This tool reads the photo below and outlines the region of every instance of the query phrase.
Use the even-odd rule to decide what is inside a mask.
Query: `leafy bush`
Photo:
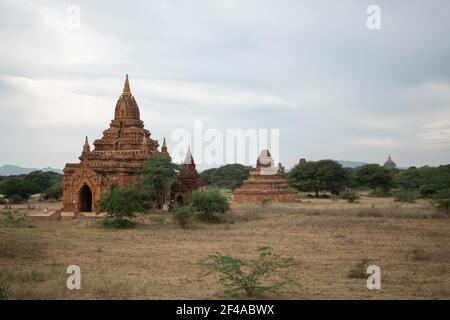
[[[144,212],[145,210],[138,200],[138,196],[136,190],[129,188],[115,188],[103,194],[101,199],[97,203],[97,212],[107,212],[107,218],[100,224],[103,226],[109,228],[130,228],[136,224],[125,218],[133,218],[137,212]]]
[[[104,219],[100,221],[99,220],[99,225],[104,228],[109,229],[130,229],[134,228],[136,224],[132,221],[128,219],[109,217],[108,217]]]
[[[214,213],[225,213],[230,209],[228,200],[217,188],[213,188],[206,191],[195,191],[192,193],[190,198],[192,206],[203,214],[203,218],[210,221],[214,220]]]
[[[421,247],[415,247],[410,253],[411,260],[416,261],[427,261],[431,260],[431,254],[426,251]]]
[[[216,272],[220,274],[218,282],[225,287],[224,293],[228,295],[237,295],[242,292],[250,296],[260,295],[267,292],[278,293],[290,281],[287,270],[295,264],[295,260],[291,257],[284,258],[277,254],[273,253],[271,247],[262,247],[258,249],[259,256],[255,259],[245,261],[229,256],[218,254],[209,256],[203,263],[209,271],[208,273]]]
[[[192,208],[189,206],[185,206],[176,208],[175,209],[173,212],[173,216],[178,225],[182,228],[185,229],[187,225],[189,219],[192,213]]]
[[[268,205],[272,203],[271,199],[266,198],[262,198],[264,199],[261,199],[260,203],[262,203],[260,204],[264,206]]]
[[[0,205],[2,205],[7,204],[7,200],[5,198],[1,197],[0,198]]]
[[[1,213],[2,215],[1,224],[6,227],[20,227],[25,226],[27,221],[25,215],[16,211],[2,211]]]
[[[404,202],[414,203],[420,196],[420,193],[416,191],[398,190],[400,191],[396,191],[394,194],[395,201]]]
[[[340,198],[346,200],[347,200],[347,202],[351,203],[355,202],[355,200],[359,199],[359,194],[353,191],[348,190],[340,193]]]
[[[444,190],[438,191],[434,197],[434,201],[436,202],[436,206],[438,210],[448,215],[450,214],[450,189],[446,189]]]
[[[367,268],[369,265],[369,261],[367,258],[363,258],[360,262],[356,264],[352,270],[348,273],[348,277],[351,278],[360,279],[364,279],[367,277],[366,272]]]

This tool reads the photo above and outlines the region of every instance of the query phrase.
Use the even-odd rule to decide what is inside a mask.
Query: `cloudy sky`
[[[100,138],[113,116],[114,108],[123,86],[124,74],[129,73],[132,92],[139,104],[142,119],[154,139],[168,138],[169,150],[176,143],[170,139],[174,130],[182,128],[192,130],[194,121],[201,121],[205,129],[280,129],[280,160],[289,168],[302,157],[312,160],[327,158],[382,163],[390,153],[399,166],[444,164],[450,161],[450,1],[365,1],[233,0],[148,1],[44,1],[0,0],[0,137],[0,164],[13,164],[30,167],[63,167],[66,162],[75,162],[81,152],[84,136]],[[368,30],[366,23],[368,6],[373,4],[381,8],[381,30]],[[76,16],[77,7],[80,11],[79,29]]]

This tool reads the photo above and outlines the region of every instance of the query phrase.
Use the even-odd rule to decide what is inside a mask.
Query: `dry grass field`
[[[88,218],[57,221],[34,217],[28,219],[30,227],[0,228],[0,270],[2,278],[9,288],[8,299],[217,299],[222,288],[218,285],[214,276],[202,276],[199,262],[210,254],[219,252],[242,258],[254,258],[257,247],[270,246],[278,253],[296,258],[299,263],[292,272],[296,283],[281,294],[262,298],[297,299],[450,299],[450,219],[437,214],[429,203],[422,200],[412,204],[396,203],[390,198],[364,198],[353,204],[338,200],[303,199],[300,203],[260,205],[256,204],[242,205],[233,204],[231,212],[218,224],[206,224],[193,220],[187,230],[181,230],[168,213],[154,213],[139,216],[137,229],[115,231],[99,229],[96,219]],[[363,258],[367,258],[382,269],[382,290],[367,290],[365,279],[349,279],[347,273]],[[72,264],[80,266],[82,274],[82,290],[67,290],[65,269]],[[413,254],[416,248],[422,248],[422,255]]]

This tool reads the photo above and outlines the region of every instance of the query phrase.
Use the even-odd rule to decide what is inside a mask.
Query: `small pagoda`
[[[299,196],[297,192],[290,189],[286,180],[280,176],[280,168],[282,168],[281,164],[276,167],[269,151],[265,149],[266,150],[262,150],[257,160],[256,169],[251,172],[249,176],[238,189],[233,192],[233,200],[236,202],[258,202],[262,200],[269,200],[273,202],[288,202],[297,200]]]
[[[173,194],[172,199],[179,205],[184,205],[189,203],[189,194],[191,190],[196,190],[201,189],[205,186],[203,182],[196,169],[196,166],[189,145],[185,160],[181,165],[178,173],[176,181],[172,188],[173,190]]]

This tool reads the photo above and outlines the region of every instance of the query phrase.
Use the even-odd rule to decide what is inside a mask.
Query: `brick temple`
[[[258,202],[265,199],[274,202],[286,202],[298,200],[299,196],[298,193],[289,189],[288,182],[280,176],[280,171],[285,169],[279,163],[277,168],[274,166],[274,162],[268,150],[262,150],[257,160],[256,169],[251,172],[249,176],[238,189],[233,192],[233,200],[236,202]]]
[[[137,103],[131,92],[127,74],[122,94],[117,101],[114,114],[114,118],[107,129],[103,131],[103,136],[93,142],[94,147],[91,151],[87,136],[82,151],[79,163],[67,163],[64,169],[63,192],[63,211],[71,211],[90,212],[96,210],[96,203],[104,192],[116,187],[125,187],[136,183],[140,176],[139,172],[148,157],[166,156],[170,157],[165,139],[160,151],[158,141],[151,138],[150,130],[145,129],[144,124],[140,117],[140,111]],[[200,187],[202,182],[195,168],[195,164],[190,151],[188,151],[187,160],[182,166],[176,182],[171,190],[170,195],[167,199],[162,199],[162,202],[175,201],[182,203],[188,203],[188,193]]]
[[[197,190],[202,188],[205,186],[203,182],[200,178],[196,168],[195,162],[189,147],[186,156],[185,161],[182,163],[175,183],[172,187],[172,197],[177,204],[185,205],[189,203],[189,194],[191,190]]]

